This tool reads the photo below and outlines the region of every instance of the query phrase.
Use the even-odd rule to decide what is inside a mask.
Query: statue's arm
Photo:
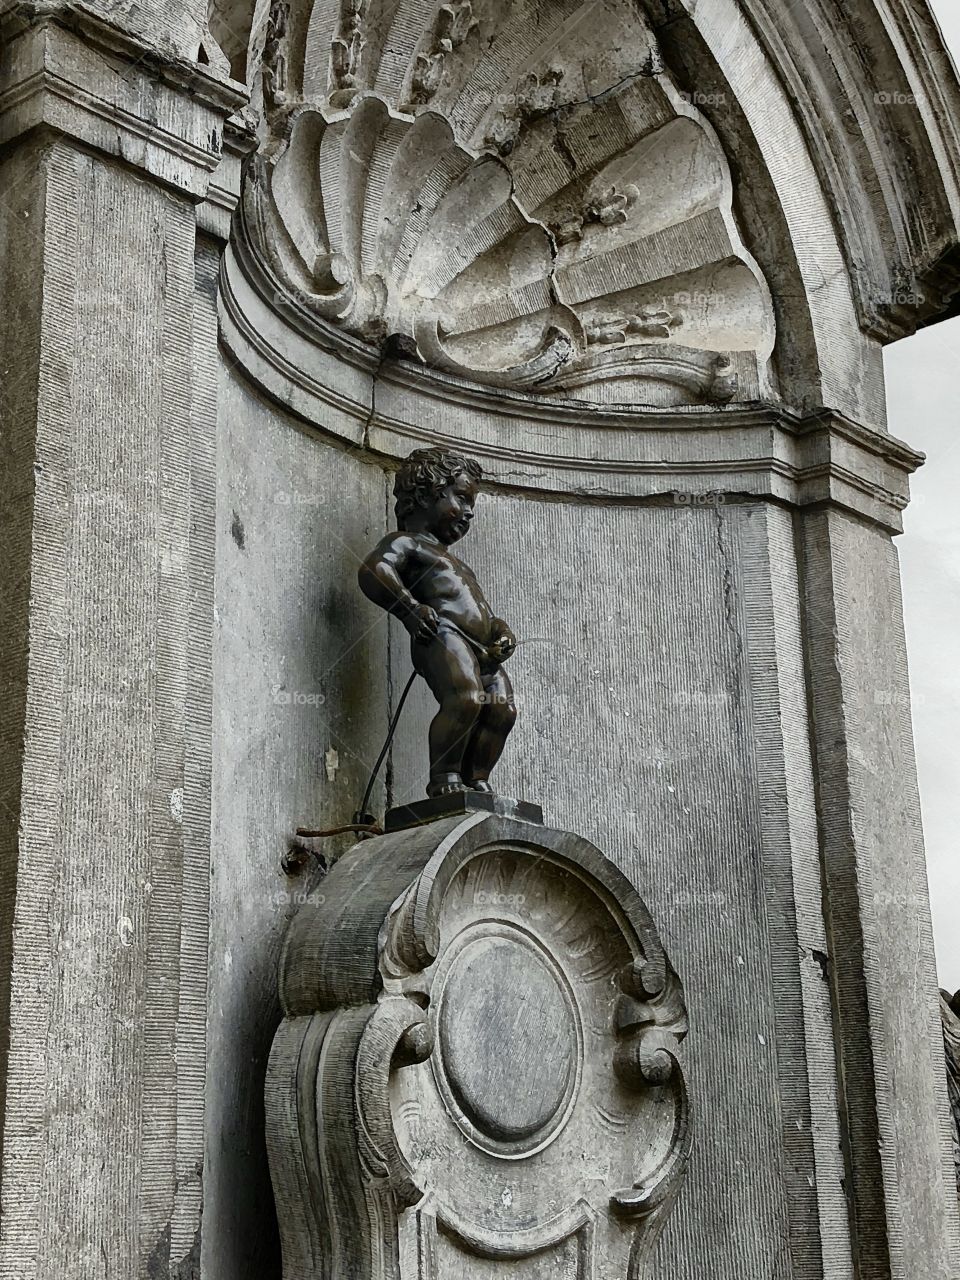
[[[417,567],[411,553],[413,547],[403,534],[393,534],[384,538],[362,564],[358,573],[359,585],[368,598],[400,620],[414,639],[426,643],[438,635],[440,626],[438,614],[431,606],[419,602],[404,584],[404,574]]]
[[[409,550],[400,539],[390,538],[384,540],[373,550],[360,567],[358,574],[359,585],[366,596],[377,605],[397,617],[406,624],[412,619],[420,604],[404,584],[402,575],[409,562]]]
[[[402,536],[395,535],[385,538],[363,563],[358,574],[360,587],[369,599],[399,619],[414,638],[424,642],[431,640],[439,632],[439,617],[433,608],[418,601],[404,584],[403,574],[411,565],[410,547]]]

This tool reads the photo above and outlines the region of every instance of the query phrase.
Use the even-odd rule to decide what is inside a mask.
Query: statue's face
[[[461,474],[452,481],[436,499],[430,514],[432,530],[442,543],[449,545],[459,540],[468,532],[473,518],[477,495],[477,483],[465,474]]]

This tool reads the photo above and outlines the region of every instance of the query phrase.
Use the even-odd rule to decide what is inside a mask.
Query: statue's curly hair
[[[418,507],[425,507],[454,480],[463,473],[478,483],[482,477],[482,469],[477,462],[453,452],[439,448],[417,449],[407,457],[396,476],[394,490],[396,501],[395,510],[398,527],[403,530],[407,516]]]

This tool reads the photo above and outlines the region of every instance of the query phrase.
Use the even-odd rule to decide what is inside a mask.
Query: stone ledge
[[[0,77],[0,147],[6,147],[36,129],[45,128],[128,163],[197,201],[206,197],[212,174],[221,162],[225,120],[248,101],[245,88],[234,82],[216,78],[199,65],[172,58],[118,30],[79,6],[51,14],[37,5],[19,5],[0,20],[0,37],[5,43],[5,57]]]

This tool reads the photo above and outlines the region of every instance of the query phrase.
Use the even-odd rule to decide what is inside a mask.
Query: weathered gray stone
[[[207,967],[216,350],[215,251],[196,241],[195,205],[216,166],[224,118],[242,101],[242,93],[182,59],[148,59],[151,48],[93,15],[25,5],[4,12],[0,97],[5,196],[0,217],[5,305],[0,341],[4,399],[4,582],[14,585],[3,627],[5,721],[4,784],[5,885],[3,923],[4,1107],[0,1275],[171,1275],[194,1250],[200,1230]]]
[[[306,889],[301,880],[285,876],[281,865],[296,826],[334,827],[356,808],[388,722],[388,685],[369,673],[386,669],[389,639],[386,626],[371,618],[355,586],[356,568],[382,526],[387,498],[383,474],[327,449],[223,372],[220,393],[217,505],[213,804],[207,1093],[208,1140],[204,1177],[204,1269],[211,1278],[273,1274],[279,1261],[263,1126],[263,1084],[270,1044],[280,1015],[275,976],[282,936]],[[329,858],[351,846],[349,836],[317,846]],[[380,812],[386,801],[379,785],[373,799]]]
[[[21,1277],[76,1273],[141,1274],[161,1237],[187,1253],[199,1224],[202,1109],[196,1087],[204,1068],[206,889],[208,877],[209,719],[212,493],[209,483],[215,424],[193,379],[194,227],[191,205],[115,164],[54,138],[17,158],[33,160],[9,217],[24,213],[43,236],[28,236],[12,267],[43,283],[42,306],[20,332],[8,330],[5,367],[20,410],[5,425],[11,518],[29,534],[6,543],[30,596],[9,643],[18,661],[17,755],[20,771],[10,816],[15,834],[16,893],[8,918],[10,985],[0,1274]],[[119,1232],[133,1196],[140,1205],[134,1225]],[[166,263],[146,274],[142,262]]]
[[[108,21],[84,6],[31,3],[7,7],[0,28],[5,45],[0,83],[0,144],[7,144],[37,127],[72,138],[103,154],[112,156],[196,200],[203,199],[220,158],[225,119],[247,101],[241,86],[223,80],[189,58],[161,51],[140,35]],[[128,73],[118,73],[116,66],[131,68]]]
[[[0,1222],[0,1277],[189,1275],[196,1270],[202,1188],[204,1280],[260,1280],[279,1273],[260,1101],[267,1050],[280,1016],[272,982],[284,927],[307,884],[281,872],[292,829],[349,821],[407,672],[405,648],[355,595],[353,557],[388,527],[389,471],[413,446],[454,443],[483,462],[503,539],[476,530],[466,551],[524,640],[514,660],[527,700],[503,770],[503,790],[542,799],[551,822],[586,832],[645,893],[685,980],[694,1019],[686,1066],[701,1122],[686,1188],[662,1236],[653,1270],[668,1280],[869,1276],[874,1280],[953,1280],[960,1248],[922,859],[893,547],[917,454],[885,434],[881,345],[955,308],[960,90],[925,4],[903,1],[662,0],[424,6],[301,0],[76,5],[50,1],[6,9],[0,75],[3,463],[0,998],[9,1009]],[[421,762],[407,746],[430,709],[418,692],[374,800],[378,810],[422,793]],[[387,158],[429,134],[448,167],[420,185]],[[605,276],[613,243],[665,274]],[[482,1079],[459,1087],[477,1116],[497,1122]],[[337,283],[355,310],[325,317]],[[257,145],[238,219],[242,158]],[[401,213],[400,259],[387,253]]]
[[[316,885],[290,926],[281,961],[280,985],[285,1017],[274,1041],[267,1080],[267,1135],[283,1243],[285,1280],[426,1280],[437,1275],[646,1276],[654,1244],[678,1191],[690,1146],[686,1094],[676,1048],[687,1031],[682,992],[646,910],[629,882],[592,846],[574,836],[477,812],[363,842]]]
[[[456,96],[448,83],[414,119],[395,108],[396,94],[384,83],[378,96],[351,95],[341,109],[303,108],[285,128],[289,144],[273,143],[246,189],[251,243],[303,309],[365,338],[406,337],[428,365],[493,386],[561,393],[589,401],[637,401],[666,405],[760,398],[773,389],[768,364],[775,337],[770,290],[735,227],[729,170],[715,136],[665,72],[647,75],[594,56],[582,23],[552,53],[564,65],[548,105],[528,112],[522,141],[491,156],[487,132],[499,116],[496,96],[475,93],[452,130],[444,114]],[[530,67],[537,35],[523,4],[487,16],[459,75],[467,77],[490,40],[510,51],[515,74]],[[559,122],[572,140],[593,129],[589,175],[573,177],[557,156]],[[624,46],[654,41],[634,6],[623,5]],[[310,176],[335,167],[344,173],[344,183],[327,188],[336,211],[323,206],[323,189]],[[507,97],[525,111],[529,81],[521,79]]]

